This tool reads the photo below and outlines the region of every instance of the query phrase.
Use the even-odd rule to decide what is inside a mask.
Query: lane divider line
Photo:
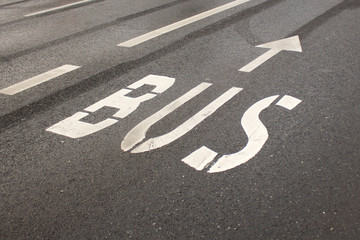
[[[13,85],[6,88],[0,90],[0,93],[8,95],[13,95],[45,82],[62,75],[77,69],[81,67],[80,66],[68,65],[64,65],[62,66],[54,69],[36,76]]]
[[[232,8],[250,1],[252,0],[237,0],[221,6],[220,6],[204,12],[185,19],[179,21],[161,28],[155,30],[142,35],[119,44],[116,46],[125,47],[132,47],[149,40],[169,32],[198,21],[208,17]]]
[[[49,9],[33,13],[25,15],[25,17],[29,17],[43,14],[56,11],[62,9],[63,9],[74,6],[85,3],[95,1],[93,0],[85,0],[81,1],[65,5]]]

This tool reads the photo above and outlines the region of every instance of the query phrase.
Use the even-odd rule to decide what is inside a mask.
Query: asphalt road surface
[[[327,239],[360,239],[360,0],[141,0],[0,0],[0,157],[1,161],[0,196],[0,239]]]

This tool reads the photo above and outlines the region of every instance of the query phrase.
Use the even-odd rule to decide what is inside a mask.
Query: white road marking
[[[9,95],[13,95],[23,91],[40,84],[67,73],[77,69],[81,67],[79,66],[68,65],[64,65],[62,66],[54,69],[34,77],[8,87],[1,90],[0,89],[0,93]]]
[[[199,94],[212,85],[211,83],[202,83],[197,86],[189,91],[160,110],[146,119],[141,122],[132,129],[128,133],[123,140],[121,144],[121,149],[125,151],[129,150],[142,141],[145,137],[147,132],[151,126],[169,114],[174,111],[185,103],[193,98]]]
[[[81,1],[65,5],[49,9],[25,15],[25,17],[27,17],[39,15],[46,13],[52,12],[55,11],[62,9],[63,9],[74,6],[88,2],[91,2],[95,0],[84,0],[82,1]]]
[[[296,98],[288,95],[285,95],[284,97],[279,100],[280,101],[276,103],[276,105],[281,106],[289,110],[291,110],[296,107],[296,106],[302,102],[302,100]]]
[[[196,170],[200,171],[207,167],[213,160],[218,154],[218,153],[210,149],[205,146],[202,146],[202,147],[198,149],[183,159],[182,160],[182,161],[191,167],[196,169]]]
[[[255,47],[264,48],[270,48],[270,50],[260,56],[239,70],[239,71],[244,72],[250,72],[280,52],[285,50],[286,51],[291,51],[302,52],[302,49],[300,41],[298,36],[294,36],[292,37],[275,41],[260,45],[259,45]]]
[[[186,121],[170,132],[165,134],[164,135],[149,139],[130,152],[133,153],[139,153],[149,151],[155,149],[160,148],[170,143],[183,136],[204,120],[215,112],[219,108],[241,91],[243,89],[239,88],[233,87],[212,102]]]
[[[259,66],[274,56],[280,52],[280,51],[281,50],[271,49],[270,50],[260,56],[239,70],[239,71],[244,72],[250,72],[252,71]]]
[[[46,129],[46,131],[52,132],[61,135],[72,138],[78,138],[86,136],[108,127],[118,122],[118,120],[113,119],[109,118],[95,124],[92,124],[80,121],[83,118],[89,115],[89,113],[79,112],[78,112],[73,115]]]
[[[124,47],[132,47],[139,44],[159,36],[177,29],[182,27],[193,23],[213,15],[224,11],[245,3],[250,1],[252,0],[237,0],[221,6],[220,6],[196,15],[182,20],[166,26],[155,30],[124,42],[117,45],[117,46]]]
[[[132,90],[126,89],[122,89],[107,97],[93,104],[85,109],[84,111],[90,112],[94,112],[104,107],[111,107],[119,110],[112,116],[118,118],[125,118],[138,108],[140,104],[153,98],[165,91],[173,85],[176,79],[163,76],[149,75],[128,86],[127,88],[132,88]],[[80,138],[92,134],[110,126],[118,122],[116,119],[109,118],[98,123],[94,124],[87,123],[79,120],[89,115],[89,113],[77,112],[72,116],[67,118],[48,128],[47,131],[73,138]],[[134,97],[125,96],[135,89],[139,88],[144,85],[150,85],[156,87],[151,91],[157,93],[146,93],[140,96],[133,98]]]
[[[113,117],[120,118],[124,118],[137,109],[141,103],[150,100],[158,95],[154,93],[147,93],[138,97],[134,98],[126,96],[128,94],[133,91],[126,89],[121,89],[121,90],[99,101],[83,110],[90,112],[94,112],[104,107],[110,107],[119,109],[119,111],[113,115]],[[148,76],[128,86],[128,88],[136,89],[146,84],[155,86],[153,92],[160,93],[164,92],[174,84],[176,78],[171,78],[163,76],[152,75],[148,75]]]
[[[210,169],[208,172],[213,173],[222,172],[233,168],[246,162],[255,156],[262,148],[268,138],[268,133],[266,128],[262,123],[259,118],[260,113],[274,102],[278,98],[278,94],[261,100],[251,106],[244,114],[241,120],[241,124],[248,138],[248,143],[243,149],[236,153],[222,156]],[[204,146],[203,146],[190,154],[182,160],[183,162],[199,171],[200,171],[207,167],[214,160],[218,153]],[[276,105],[289,109],[290,111],[303,101],[288,95],[286,95],[280,99]]]
[[[256,103],[249,108],[244,114],[241,120],[241,124],[248,138],[248,143],[243,149],[236,153],[231,154],[222,156],[209,170],[208,173],[213,173],[222,172],[233,168],[242,164],[246,162],[255,156],[262,148],[268,138],[268,133],[267,129],[263,124],[259,118],[260,113],[265,109],[278,98],[278,94],[261,100]]]

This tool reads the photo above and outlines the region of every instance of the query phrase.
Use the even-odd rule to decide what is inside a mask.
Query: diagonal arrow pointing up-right
[[[239,71],[244,72],[250,72],[277,54],[282,51],[289,51],[302,52],[302,49],[300,41],[298,36],[295,36],[287,38],[271,42],[256,46],[257,47],[262,48],[266,48],[271,49],[265,53],[254,60],[239,70]]]

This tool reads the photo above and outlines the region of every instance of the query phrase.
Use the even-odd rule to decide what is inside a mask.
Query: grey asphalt
[[[360,234],[360,40],[360,2],[356,0],[254,0],[131,48],[120,48],[117,44],[150,31],[224,4],[231,0],[119,1],[113,0],[97,1],[42,15],[27,18],[23,15],[77,1],[52,1],[48,0],[16,1],[0,1],[0,89],[65,64],[83,66],[77,70],[12,96],[0,95],[1,166],[0,191],[0,239],[352,239],[358,239]],[[176,78],[175,84],[157,97],[141,104],[132,114],[109,127],[83,138],[73,139],[45,131],[49,127],[150,74]],[[274,104],[259,115],[270,136],[259,153],[246,163],[225,172],[213,174],[191,168],[180,160],[200,147],[206,146],[222,155],[237,152],[249,141],[241,125],[242,114],[255,102],[273,95],[290,95],[303,101],[291,112]],[[159,149],[137,154],[122,151],[120,145],[126,134],[140,122],[202,82],[210,82],[212,86],[151,127],[146,138],[156,137],[171,131],[232,87],[241,87],[242,91],[194,129],[172,143]],[[252,72],[246,73],[237,70],[267,51],[254,46],[298,34],[304,52],[281,52]],[[96,123],[112,116],[117,110],[104,108],[82,119],[87,122]],[[150,90],[145,86],[133,94],[140,95]]]

